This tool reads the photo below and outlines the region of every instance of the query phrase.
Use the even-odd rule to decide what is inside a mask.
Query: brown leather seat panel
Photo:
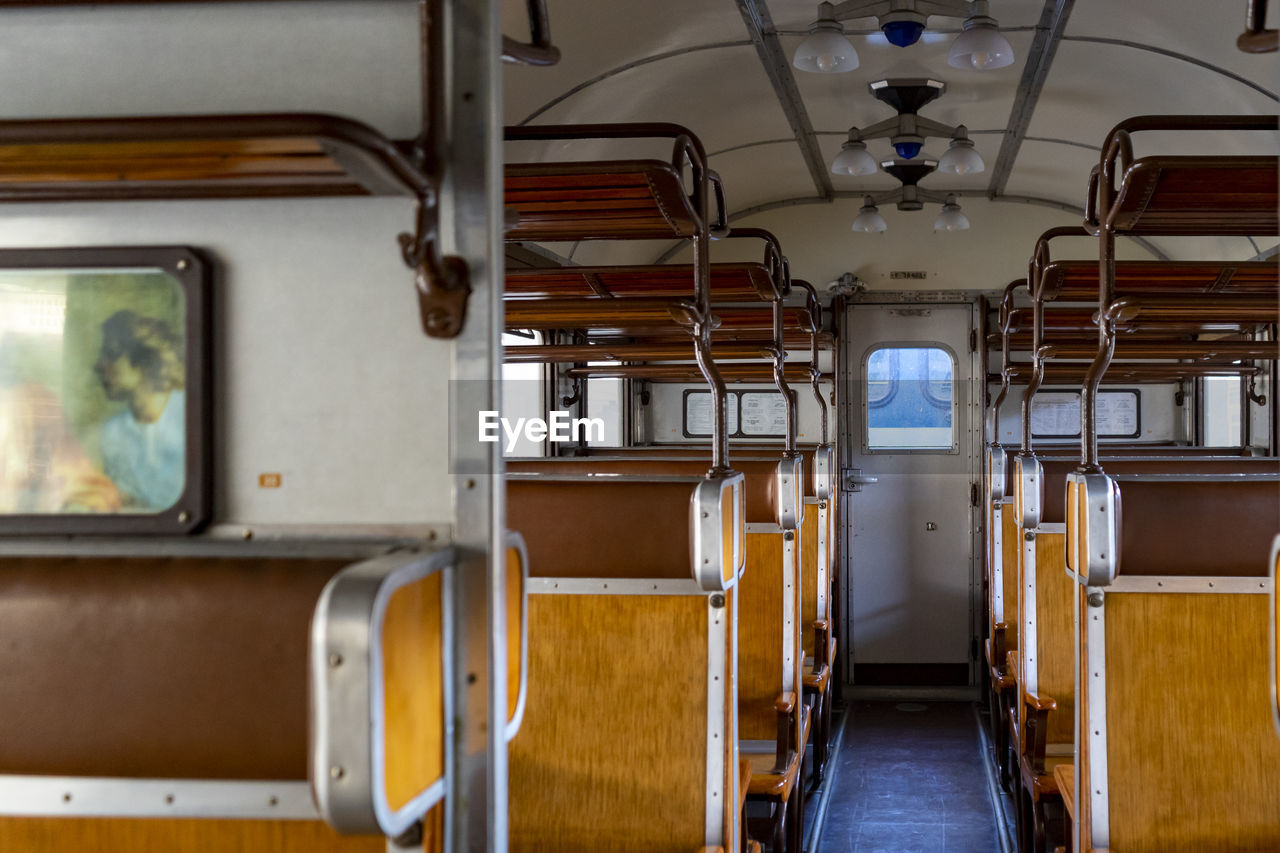
[[[1274,473],[1280,470],[1276,459],[1260,457],[1235,457],[1224,459],[1197,459],[1195,453],[1186,455],[1192,458],[1164,458],[1157,456],[1147,459],[1124,459],[1127,451],[1117,451],[1123,455],[1110,461],[1104,456],[1100,461],[1105,472],[1112,475],[1137,474],[1230,474],[1250,472],[1259,473]],[[1078,468],[1078,458],[1065,459],[1041,459],[1043,475],[1043,503],[1041,517],[1042,523],[1065,523],[1066,475]],[[1183,449],[1177,449],[1173,455],[1181,457]],[[1123,484],[1122,492],[1128,489],[1131,484]]]
[[[710,456],[688,459],[648,459],[636,454],[633,458],[576,457],[541,460],[521,460],[508,462],[506,470],[510,473],[578,474],[597,473],[643,476],[676,476],[703,477],[710,467]],[[777,459],[735,459],[730,457],[731,468],[746,476],[746,523],[776,523],[776,477]],[[529,528],[509,520],[509,527],[521,530],[529,539]],[[629,515],[627,519],[629,524],[635,524],[646,516]],[[512,487],[516,484],[513,480],[508,487],[509,501]],[[653,524],[650,529],[667,529]],[[643,507],[637,507],[632,510],[639,513]],[[531,558],[532,564],[536,566],[537,561]]]
[[[1121,482],[1121,539],[1119,572],[1123,575],[1165,575],[1265,577],[1270,571],[1268,558],[1280,515],[1280,483],[1238,482]]]
[[[321,589],[346,562],[289,560],[12,558],[0,560],[0,646],[5,654],[0,687],[0,773],[177,778],[305,779],[307,775],[307,661],[310,619]]]

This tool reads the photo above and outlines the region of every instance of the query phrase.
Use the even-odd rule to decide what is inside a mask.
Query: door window
[[[936,345],[891,345],[870,350],[864,362],[864,395],[866,411],[865,447],[870,451],[957,451],[954,390],[955,359],[949,350]]]

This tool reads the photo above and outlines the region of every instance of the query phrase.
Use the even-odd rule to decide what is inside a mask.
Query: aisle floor
[[[989,853],[1000,850],[995,816],[983,765],[982,745],[972,704],[961,702],[854,702],[845,717],[844,741],[830,782],[833,786],[817,853]]]

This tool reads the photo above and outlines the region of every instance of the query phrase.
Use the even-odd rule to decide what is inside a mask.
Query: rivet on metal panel
[[[784,534],[784,541],[792,541],[794,538],[794,532],[790,531],[786,531]]]
[[[180,271],[184,271],[189,268],[190,264],[187,259],[179,259],[176,264],[176,268]]]
[[[329,654],[328,662],[330,667],[335,668],[339,667],[343,664],[344,660],[341,654],[335,653]]]
[[[1025,540],[1029,542],[1035,540],[1035,534],[1029,531],[1024,534]]]
[[[345,768],[336,765],[331,767],[329,773],[330,777],[336,780],[339,780],[345,777],[346,773]]]
[[[178,514],[177,518],[180,523],[187,523],[191,517],[189,512],[186,511],[182,511]]]
[[[725,599],[723,594],[717,593],[710,596],[709,602],[712,608],[722,608],[725,604]]]
[[[1103,593],[1099,592],[1093,592],[1088,595],[1087,599],[1089,607],[1101,607],[1104,599]]]
[[[242,538],[247,541],[252,539],[254,535],[252,529],[248,528],[244,528],[241,533]]]

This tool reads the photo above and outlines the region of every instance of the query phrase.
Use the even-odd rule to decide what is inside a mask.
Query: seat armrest
[[[774,709],[781,714],[791,713],[795,707],[797,698],[795,692],[787,692],[780,695],[775,701]]]
[[[1046,775],[1045,762],[1049,714],[1057,708],[1057,701],[1050,696],[1024,692],[1023,697],[1024,710],[1023,731],[1023,757],[1036,775]]]

